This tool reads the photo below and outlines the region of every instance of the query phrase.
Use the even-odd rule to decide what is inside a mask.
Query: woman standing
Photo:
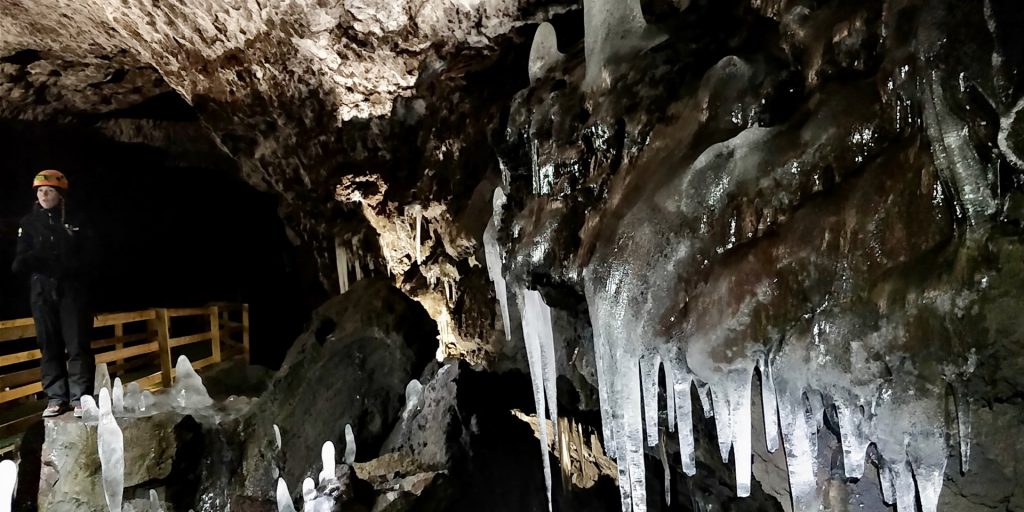
[[[75,416],[81,417],[80,397],[93,392],[94,378],[94,358],[90,346],[91,314],[88,307],[87,277],[92,268],[94,244],[89,233],[67,204],[68,181],[63,174],[55,170],[44,170],[35,177],[33,184],[37,200],[31,212],[21,220],[16,255],[12,267],[15,272],[30,274],[31,307],[41,354],[41,381],[48,403],[42,417],[57,416],[73,408]]]

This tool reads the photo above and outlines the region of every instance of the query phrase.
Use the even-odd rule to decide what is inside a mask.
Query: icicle
[[[350,466],[355,463],[356,453],[356,444],[352,428],[350,424],[346,424],[345,431],[345,435],[346,443],[344,460],[345,464]]]
[[[330,441],[327,441],[323,444],[321,453],[322,463],[322,470],[319,475],[319,483],[322,485],[329,481],[336,480],[336,473],[335,450],[334,444]]]
[[[273,424],[274,437],[275,441],[275,447],[276,451],[280,451],[282,447],[282,442],[281,433],[279,428],[277,424]]]
[[[769,453],[774,453],[779,447],[779,437],[778,410],[776,392],[773,372],[767,354],[764,354],[759,363],[761,374],[762,405],[765,431],[765,436],[766,446]]]
[[[620,406],[625,406],[623,417],[623,430],[625,435],[621,439],[619,456],[626,461],[628,466],[630,491],[627,495],[631,498],[633,512],[645,512],[647,500],[646,489],[646,475],[644,455],[643,424],[641,412],[641,401],[639,357],[624,354],[619,360],[621,372],[617,379],[623,384],[623,402]]]
[[[677,429],[679,441],[682,471],[688,476],[694,476],[696,472],[695,457],[695,443],[693,429],[691,388],[692,382],[692,376],[681,366],[675,366],[673,370],[673,385],[675,400]]]
[[[882,497],[884,502],[889,505],[893,505],[896,501],[895,480],[892,469],[890,468],[888,464],[883,463],[878,465],[878,473]]]
[[[336,236],[335,241],[335,246],[336,262],[340,293],[343,294],[349,289],[349,282],[348,267],[349,267],[347,246],[341,236]]]
[[[109,390],[105,387],[100,389],[99,402],[100,417],[97,429],[97,445],[101,466],[102,481],[106,503],[110,512],[121,512],[124,482],[124,458],[123,435],[113,416]]]
[[[524,289],[518,294],[522,316],[523,335],[526,348],[537,416],[542,458],[549,510],[551,509],[551,471],[548,453],[547,410],[545,398],[548,376],[543,361],[545,349],[541,346],[550,336],[550,311],[545,317],[545,307],[538,292]],[[557,412],[551,416],[557,422]],[[553,432],[555,440],[558,435]],[[543,334],[546,328],[547,335]]]
[[[721,459],[725,463],[729,463],[729,454],[733,437],[732,429],[733,429],[732,421],[730,417],[730,409],[725,390],[720,390],[709,386],[712,408],[715,412],[715,423]]]
[[[496,296],[500,306],[505,336],[506,341],[511,341],[511,327],[508,304],[508,298],[505,280],[502,273],[502,267],[501,250],[497,241],[497,233],[500,226],[501,211],[505,201],[505,195],[500,187],[495,189],[492,201],[493,207],[493,212],[491,220],[484,233],[485,260],[489,277],[494,284]]]
[[[0,512],[11,512],[12,508],[12,502],[17,485],[18,469],[17,464],[12,460],[7,459],[0,462]]]
[[[734,370],[729,377],[729,393],[728,397],[730,410],[729,415],[731,426],[738,497],[746,497],[750,495],[751,481],[752,440],[751,395],[751,381],[753,374],[753,367],[746,369]]]
[[[422,218],[422,207],[418,205],[415,206],[416,226],[416,235],[415,239],[416,251],[416,258],[417,264],[422,264],[421,234]]]
[[[862,428],[863,416],[861,407],[856,404],[849,404],[836,400],[836,407],[840,431],[840,435],[844,456],[845,477],[859,479],[864,474],[866,451],[871,441],[863,435]]]
[[[276,494],[276,497],[278,512],[296,512],[286,483],[283,478],[278,478]]]
[[[669,463],[669,459],[666,450],[666,443],[660,441],[659,446],[659,457],[662,465],[664,480],[664,486],[665,500],[667,505],[671,505],[672,500],[671,485],[671,469]]]
[[[971,448],[971,418],[972,400],[965,390],[960,389],[955,390],[958,432],[961,460],[961,472],[966,473],[969,468],[969,463]]]
[[[908,462],[905,461],[892,467],[894,478],[896,503],[898,512],[916,512],[916,492],[913,474]]]
[[[673,366],[671,362],[671,358],[662,358],[662,367],[665,373],[666,391],[666,404],[667,426],[669,432],[675,432],[676,424],[676,416],[674,376]]]
[[[711,418],[715,417],[715,412],[712,399],[712,391],[708,383],[698,382],[697,388],[698,390],[698,396],[701,402],[702,407],[704,411],[705,418]]]
[[[816,452],[813,446],[812,436],[816,437],[813,430],[809,425],[804,401],[800,392],[788,391],[778,395],[778,408],[788,469],[792,502],[794,512],[817,512],[820,507],[817,493],[816,470]]]
[[[659,391],[658,374],[661,363],[661,357],[657,353],[649,352],[640,357],[640,372],[643,400],[646,437],[648,446],[657,446],[659,439],[658,429],[659,419]]]

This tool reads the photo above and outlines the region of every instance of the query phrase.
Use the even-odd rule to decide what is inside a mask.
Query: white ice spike
[[[18,469],[17,464],[12,460],[7,459],[0,462],[0,512],[11,512],[12,508],[12,502],[17,485]]]
[[[102,480],[105,497],[109,512],[121,512],[124,482],[124,457],[123,434],[115,420],[113,415],[110,394],[108,388],[100,388],[99,409],[100,413],[97,431],[97,445],[101,468]]]
[[[522,319],[523,335],[527,354],[537,416],[543,466],[549,509],[551,509],[551,471],[548,453],[548,409],[552,411],[552,420],[557,424],[557,411],[551,403],[553,396],[545,400],[545,390],[548,386],[548,367],[543,362],[545,351],[544,345],[551,337],[550,312],[542,300],[539,293],[533,290],[523,289],[518,295]],[[557,433],[553,433],[553,439],[557,439]]]
[[[346,445],[345,448],[344,463],[351,466],[355,462],[356,454],[356,443],[351,425],[346,423],[345,432]]]

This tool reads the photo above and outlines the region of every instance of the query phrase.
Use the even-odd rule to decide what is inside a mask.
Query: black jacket
[[[21,220],[16,254],[12,267],[13,272],[41,275],[66,284],[84,284],[94,271],[96,254],[95,241],[91,232],[81,219],[70,210],[63,212],[60,207],[47,210],[36,204],[31,212]]]

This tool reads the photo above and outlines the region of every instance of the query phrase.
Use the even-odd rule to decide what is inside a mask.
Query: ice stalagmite
[[[518,295],[522,317],[523,335],[527,353],[537,415],[543,465],[549,505],[551,508],[551,471],[548,453],[548,418],[549,414],[556,431],[549,434],[557,438],[557,406],[554,383],[555,378],[554,361],[545,361],[545,357],[553,357],[553,339],[551,323],[550,310],[543,301],[539,293],[533,290],[522,289]]]
[[[111,393],[112,408],[114,415],[123,414],[125,408],[124,403],[124,389],[120,377],[114,379],[114,381]]]
[[[319,475],[319,483],[322,485],[329,481],[336,480],[335,446],[332,441],[328,441],[323,444],[321,452],[322,465],[322,469]]]
[[[104,388],[110,390],[111,386],[111,381],[107,365],[105,362],[96,364],[94,384],[94,392],[97,393]]]
[[[209,396],[200,376],[196,373],[187,357],[183,355],[177,358],[175,380],[170,391],[178,407],[193,409],[211,406],[213,402]]]
[[[275,443],[275,450],[280,451],[282,447],[282,442],[281,433],[277,424],[273,424],[274,437]]]
[[[351,465],[355,462],[356,454],[356,444],[352,428],[350,424],[346,424],[345,431],[345,438],[346,442],[344,460],[344,464]]]
[[[276,493],[276,497],[278,512],[296,512],[286,483],[283,478],[278,478]]]
[[[162,509],[158,495],[156,490],[150,488],[149,494],[150,500],[150,504],[152,511],[157,512],[162,512]]]
[[[83,421],[87,423],[95,423],[99,421],[100,416],[100,412],[96,402],[91,395],[85,395],[81,397],[82,417]]]
[[[121,512],[124,482],[124,456],[123,435],[113,415],[110,396],[108,388],[101,388],[99,396],[99,404],[100,416],[97,431],[97,443],[101,469],[103,487],[107,505],[110,512]]]
[[[17,485],[17,474],[18,468],[16,463],[12,460],[7,459],[0,462],[0,512],[11,512],[12,508],[12,502]]]
[[[529,59],[528,72],[531,82],[537,81],[552,67],[557,64],[562,60],[563,56],[558,50],[557,45],[557,36],[554,28],[550,23],[544,22],[539,25],[535,33],[532,45]]]
[[[307,477],[303,480],[302,487],[302,493],[304,505],[304,510],[308,507],[311,502],[315,499],[317,495],[316,486],[312,478]]]
[[[504,331],[506,340],[511,340],[511,329],[506,282],[502,273],[502,262],[501,249],[497,240],[497,233],[500,228],[501,212],[505,202],[504,191],[499,187],[495,189],[492,202],[493,206],[493,212],[492,217],[485,230],[484,235],[485,258],[488,274],[495,287],[495,293],[500,305]]]
[[[138,412],[140,409],[140,403],[142,395],[142,391],[140,385],[136,382],[131,382],[125,387],[124,396],[124,407],[127,412]]]

